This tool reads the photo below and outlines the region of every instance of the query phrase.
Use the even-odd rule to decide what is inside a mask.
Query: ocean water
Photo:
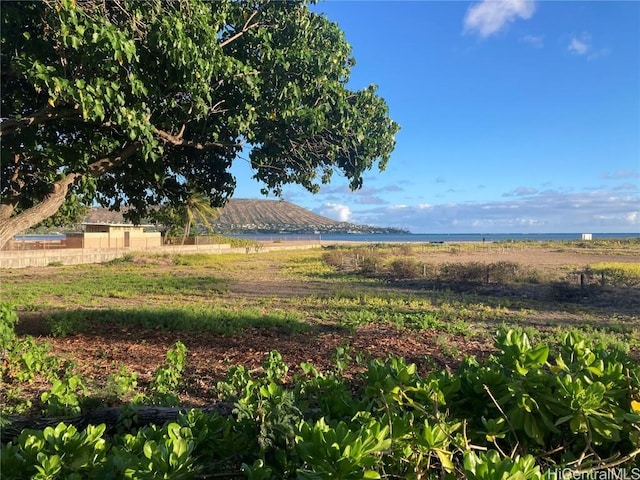
[[[21,234],[15,236],[14,239],[16,241],[55,241],[67,239],[65,234]]]
[[[230,235],[235,238],[242,238],[263,241],[279,241],[283,242],[290,241],[348,241],[382,243],[430,243],[453,242],[484,242],[523,241],[573,241],[581,239],[581,233],[538,233],[534,234],[520,233],[498,234],[413,234],[409,233],[405,234],[295,234],[284,233],[280,234],[246,234]],[[15,241],[50,241],[63,240],[67,237],[63,234],[28,234],[15,236]],[[640,238],[640,233],[593,233],[593,240],[612,239],[627,239]]]
[[[303,240],[314,241],[349,241],[383,243],[414,243],[469,242],[538,241],[570,241],[581,240],[582,233],[543,233],[529,234],[525,233],[493,234],[411,234],[406,234],[271,234],[251,234],[233,235],[233,237],[264,241],[298,241]],[[625,239],[640,238],[640,233],[593,233],[593,240],[612,239]]]

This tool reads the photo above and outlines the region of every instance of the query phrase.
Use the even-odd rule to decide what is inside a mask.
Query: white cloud
[[[602,178],[607,179],[625,179],[627,178],[640,179],[640,171],[636,170],[622,169],[615,172],[606,172],[601,175]]]
[[[544,36],[542,35],[526,35],[521,38],[521,41],[533,47],[534,48],[543,48],[544,44]]]
[[[595,49],[592,43],[592,37],[588,32],[584,32],[580,35],[571,37],[567,47],[568,52],[574,55],[586,57],[589,61],[598,59],[604,57],[609,56],[611,52],[609,48],[601,48]]]
[[[614,192],[615,191],[633,191],[637,190],[638,186],[632,183],[624,183],[613,187]]]
[[[522,196],[526,196],[535,194],[538,192],[537,189],[532,188],[528,187],[519,187],[514,190],[510,192],[503,194],[504,197]]]
[[[511,22],[519,18],[528,19],[532,17],[535,9],[535,2],[526,0],[483,0],[482,2],[474,5],[469,8],[465,17],[464,22],[465,32],[473,32],[485,38],[497,33]]]
[[[591,49],[591,38],[588,33],[584,33],[579,37],[572,37],[567,49],[571,53],[577,55],[586,55]]]
[[[348,206],[340,204],[332,203],[326,203],[318,209],[315,209],[314,212],[332,219],[337,220],[341,222],[349,222],[351,217],[352,212]]]
[[[614,193],[606,190],[577,192],[550,190],[534,192],[498,201],[439,204],[393,205],[353,211],[350,222],[390,227],[406,228],[415,233],[519,233],[626,232],[631,233],[640,232],[640,189],[636,186],[635,190]]]

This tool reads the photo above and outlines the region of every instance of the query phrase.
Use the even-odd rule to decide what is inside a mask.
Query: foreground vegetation
[[[640,335],[637,312],[638,261],[613,261],[602,255],[585,257],[584,264],[539,268],[502,257],[459,259],[469,245],[435,247],[450,250],[437,257],[430,246],[378,246],[250,255],[131,256],[109,264],[1,272],[4,293],[18,308],[2,305],[0,325],[3,423],[2,478],[464,478],[554,478],[562,467],[576,473],[635,466],[640,458],[640,374],[638,358]],[[229,362],[226,376],[200,387],[225,408],[189,411],[155,425],[142,422],[144,407],[184,406],[184,394],[203,382],[188,368],[197,359],[183,342],[174,342],[148,378],[125,363],[109,362],[106,378],[89,378],[74,357],[53,355],[56,338],[36,338],[15,332],[19,315],[45,319],[49,335],[72,339],[98,330],[108,340],[110,330],[135,331],[142,342],[154,335],[215,335],[238,338],[259,330],[275,332],[261,369]],[[313,343],[320,329],[329,328],[347,338],[367,326],[426,334],[446,361],[446,370],[427,358],[415,364],[396,355],[363,354],[346,344],[334,351],[333,362],[322,367],[310,361],[286,362],[278,351],[278,340],[298,335]],[[111,406],[121,408],[117,423],[77,424],[78,418]],[[58,417],[60,421],[8,435],[20,422],[15,415]],[[485,356],[469,356],[468,344],[484,342],[490,346]],[[585,247],[558,244],[552,247],[582,251]],[[517,246],[490,245],[495,253]],[[636,245],[611,246],[626,253]]]
[[[227,380],[214,387],[220,398],[233,405],[232,415],[189,410],[163,425],[136,425],[136,410],[125,406],[114,431],[106,434],[106,425],[89,425],[83,431],[63,422],[43,430],[26,430],[2,448],[1,463],[3,478],[213,478],[233,478],[241,471],[250,479],[302,478],[362,479],[367,478],[554,478],[562,468],[574,473],[591,472],[620,465],[633,465],[640,449],[640,365],[621,352],[594,345],[570,333],[553,354],[548,344],[531,345],[526,333],[504,329],[496,338],[498,353],[481,362],[471,356],[454,372],[439,371],[422,378],[414,366],[397,357],[370,360],[362,373],[349,380],[342,374],[350,365],[348,356],[338,356],[334,370],[322,372],[303,362],[290,383],[286,383],[288,368],[277,351],[272,351],[264,363],[264,373],[257,376],[240,365],[230,369]],[[177,391],[187,356],[185,346],[178,342],[167,354],[166,364],[156,371],[149,393],[136,393],[131,404],[177,405]],[[49,415],[79,414],[82,401],[77,392],[83,389],[81,379],[65,371],[41,397]],[[16,315],[4,306],[2,327],[3,350],[13,362],[12,375],[31,375],[40,368],[18,361],[25,352],[10,331]],[[135,394],[135,378],[122,371],[111,379],[118,395]]]

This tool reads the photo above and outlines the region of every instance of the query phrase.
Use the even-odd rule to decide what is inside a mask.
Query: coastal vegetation
[[[640,346],[637,241],[616,242],[585,248],[576,243],[534,244],[377,245],[335,246],[315,250],[223,255],[165,255],[135,254],[108,264],[1,271],[4,297],[14,305],[1,307],[3,418],[3,426],[2,478],[124,477],[129,478],[310,478],[491,478],[514,475],[524,478],[548,478],[559,469],[574,472],[633,466],[637,463],[640,434]],[[154,424],[147,417],[149,407],[173,414]],[[48,423],[28,424],[28,418],[56,417]],[[111,409],[119,413],[114,418],[99,417]],[[583,272],[593,272],[590,281],[579,281]],[[78,419],[97,419],[88,425]]]

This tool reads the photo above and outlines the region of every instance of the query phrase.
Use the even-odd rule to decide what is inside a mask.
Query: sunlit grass
[[[171,298],[181,295],[216,296],[226,290],[226,284],[224,280],[198,272],[180,272],[154,269],[148,266],[116,265],[87,265],[82,267],[64,267],[57,269],[51,277],[27,278],[20,281],[3,280],[2,284],[3,298],[20,308],[29,305],[54,306],[65,305],[98,305],[101,299],[110,298],[141,298],[153,296]]]
[[[48,323],[53,333],[61,336],[87,330],[93,324],[107,323],[114,326],[143,329],[158,329],[170,331],[207,332],[227,335],[236,334],[247,328],[276,328],[290,333],[307,331],[311,327],[306,323],[302,322],[295,312],[271,310],[267,311],[255,308],[237,309],[221,307],[205,308],[198,306],[185,305],[180,308],[160,307],[114,309],[100,310],[77,310],[56,312],[49,317]]]
[[[337,272],[335,268],[327,264],[320,258],[316,255],[311,256],[297,257],[286,262],[283,269],[283,274],[302,277],[321,277],[331,275]]]
[[[294,331],[304,325],[320,322],[353,331],[363,324],[387,324],[401,329],[438,331],[446,334],[489,338],[500,324],[525,326],[529,324],[548,330],[537,318],[546,318],[547,310],[576,322],[575,326],[601,327],[603,331],[634,345],[639,343],[633,329],[638,319],[630,321],[628,314],[604,322],[600,313],[591,318],[589,305],[560,298],[552,301],[518,293],[519,284],[507,295],[495,295],[489,290],[459,289],[449,287],[447,281],[438,286],[413,280],[408,284],[373,275],[354,267],[342,268],[340,263],[349,262],[356,256],[361,265],[368,258],[397,259],[412,258],[439,246],[415,245],[375,245],[358,247],[220,255],[199,253],[186,255],[135,254],[117,262],[69,267],[51,267],[34,271],[0,271],[3,299],[12,302],[21,310],[51,310],[60,332],[91,321],[108,322],[141,328],[190,329],[230,334],[253,326]],[[579,269],[577,265],[567,265],[549,277],[546,270],[535,278],[527,278],[522,281],[550,291],[556,289],[555,282]],[[638,263],[596,263],[590,266],[593,273],[622,271],[625,278],[640,278]],[[455,256],[455,248],[474,248],[472,244],[448,245],[446,252]],[[579,290],[579,282],[572,277],[568,295]],[[246,281],[255,291],[236,288]],[[500,245],[480,245],[475,248],[507,248]]]
[[[239,263],[242,259],[246,258],[246,254],[217,254],[195,253],[193,254],[177,254],[168,256],[173,265],[182,266],[205,267],[215,267],[232,265]]]
[[[603,262],[590,265],[590,270],[597,274],[601,275],[606,279],[611,282],[622,285],[627,284],[636,284],[640,279],[640,263]]]

